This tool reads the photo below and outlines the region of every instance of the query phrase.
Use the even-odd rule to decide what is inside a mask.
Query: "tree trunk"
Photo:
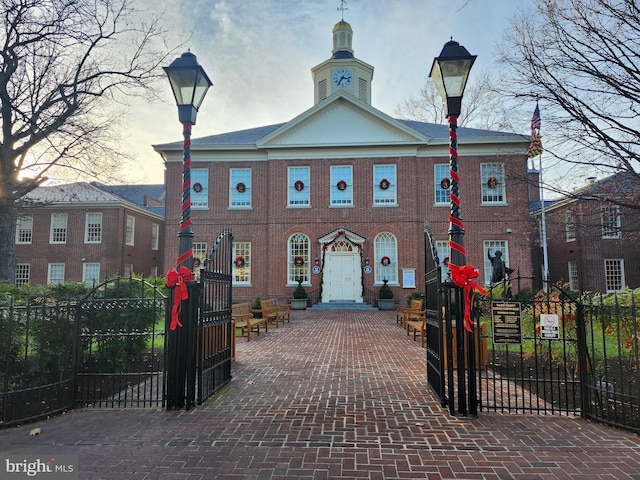
[[[16,259],[15,230],[16,228],[16,210],[15,206],[11,200],[6,198],[0,198],[0,281],[4,281],[10,284],[15,283]]]

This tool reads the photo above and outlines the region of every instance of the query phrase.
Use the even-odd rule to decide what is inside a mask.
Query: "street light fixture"
[[[450,223],[449,233],[450,257],[450,262],[458,266],[464,265],[466,252],[463,246],[464,226],[460,213],[459,185],[457,143],[457,118],[460,113],[463,94],[471,68],[477,56],[471,54],[457,42],[451,40],[444,45],[439,57],[435,58],[429,75],[433,82],[443,102],[449,126],[450,152],[450,197],[451,203],[449,219]]]
[[[178,270],[183,265],[192,270],[193,263],[193,233],[190,209],[191,203],[190,195],[191,185],[191,127],[195,124],[198,111],[208,90],[212,83],[203,69],[198,63],[195,55],[190,52],[185,52],[167,67],[162,67],[168,76],[178,109],[179,120],[183,125],[184,146],[183,151],[183,181],[182,204],[182,216],[178,234],[179,240],[179,256],[176,264]]]

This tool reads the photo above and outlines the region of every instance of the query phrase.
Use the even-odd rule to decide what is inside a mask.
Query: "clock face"
[[[333,77],[333,81],[336,85],[340,87],[344,87],[348,86],[351,82],[352,78],[352,74],[348,69],[344,68],[340,68],[334,72]]]

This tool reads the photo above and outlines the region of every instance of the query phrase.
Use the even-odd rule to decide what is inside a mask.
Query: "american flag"
[[[536,106],[531,120],[531,137],[534,141],[537,135],[538,136],[540,132],[541,122],[539,107],[538,102],[536,102]]]

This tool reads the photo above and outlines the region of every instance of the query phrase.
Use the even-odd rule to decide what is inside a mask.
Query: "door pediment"
[[[341,236],[345,238],[350,242],[356,245],[362,245],[366,240],[366,238],[358,234],[343,227],[340,227],[318,238],[318,242],[323,245],[327,245],[328,244],[336,241]]]

